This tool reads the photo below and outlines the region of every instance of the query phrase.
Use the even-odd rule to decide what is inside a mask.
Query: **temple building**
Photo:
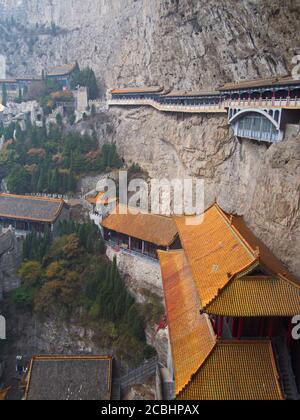
[[[113,244],[129,251],[155,259],[158,259],[157,250],[181,249],[181,246],[176,225],[173,218],[164,216],[143,213],[133,214],[130,208],[124,208],[121,213],[122,206],[118,205],[114,214],[112,213],[101,222],[104,234],[104,238],[108,243]]]
[[[21,77],[17,77],[2,79],[0,79],[0,95],[2,98],[2,90],[4,86],[5,86],[7,93],[8,100],[13,100],[17,98],[18,98],[20,93],[23,95],[26,88],[27,89],[32,83],[40,81],[42,79],[35,76],[23,76]]]
[[[47,70],[47,75],[46,75],[48,79],[56,81],[61,87],[69,90],[71,86],[71,79],[77,68],[77,64],[75,63],[73,64],[69,64],[58,66],[52,67]]]
[[[148,87],[144,88],[138,88],[118,89],[112,90],[111,93],[112,99],[128,100],[133,99],[131,100],[137,99],[141,100],[146,99],[157,99],[162,96],[164,89],[159,87]]]
[[[111,91],[111,99],[108,106],[150,106],[162,112],[187,113],[219,113],[228,114],[229,123],[232,127],[237,138],[244,138],[261,142],[273,143],[284,140],[285,128],[287,124],[299,124],[300,118],[300,81],[291,76],[277,77],[252,80],[244,80],[237,83],[228,83],[211,91],[190,92],[186,91],[173,92],[159,88],[119,89]]]
[[[114,210],[117,204],[117,198],[107,198],[105,193],[103,192],[96,192],[95,194],[87,196],[86,200],[92,208],[92,212],[95,214],[98,214],[104,217],[106,216]]]
[[[40,401],[63,401],[67,400],[76,401],[104,401],[111,400],[112,396],[112,369],[113,361],[111,357],[85,356],[60,356],[56,357],[52,356],[39,356],[32,359],[30,365],[25,396],[25,400]]]
[[[174,378],[177,399],[206,400],[279,400],[284,399],[297,400],[299,396],[299,345],[291,339],[292,317],[299,313],[300,303],[300,285],[287,269],[247,227],[242,218],[226,214],[219,206],[214,205],[205,212],[203,224],[195,226],[188,225],[185,218],[175,218],[183,250],[166,252],[159,251],[167,312],[171,350],[169,368]]]
[[[0,226],[6,228],[10,226],[15,229],[17,234],[25,234],[32,231],[43,233],[47,231],[51,232],[55,235],[61,220],[65,220],[69,218],[69,208],[63,199],[56,199],[45,197],[40,197],[24,196],[9,194],[0,194]]]

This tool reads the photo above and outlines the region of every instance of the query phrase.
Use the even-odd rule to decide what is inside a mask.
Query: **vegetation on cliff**
[[[0,125],[0,137],[4,135],[5,141],[4,146],[0,154],[0,164],[7,179],[7,185],[10,192],[19,194],[30,193],[51,193],[58,194],[72,193],[76,192],[77,181],[80,177],[97,173],[101,173],[114,168],[121,168],[123,163],[117,153],[115,145],[104,145],[100,151],[96,136],[82,135],[76,132],[64,132],[63,127],[59,124],[51,126],[49,130],[32,126],[28,121],[26,130],[22,131],[18,124],[12,123],[7,129]]]
[[[41,236],[35,233],[30,234],[24,242],[23,264],[18,271],[22,282],[21,286],[13,295],[13,300],[16,305],[26,310],[30,310],[41,317],[59,316],[63,320],[67,320],[79,318],[94,329],[102,332],[99,340],[107,346],[115,348],[123,354],[134,355],[133,359],[138,363],[145,357],[151,357],[154,353],[146,344],[144,330],[149,317],[156,317],[156,313],[150,314],[151,310],[147,305],[147,315],[145,309],[136,304],[133,298],[127,290],[117,267],[116,261],[110,262],[105,255],[105,247],[98,229],[93,223],[87,222],[80,224],[72,222],[61,222],[59,237],[52,242],[49,235]]]

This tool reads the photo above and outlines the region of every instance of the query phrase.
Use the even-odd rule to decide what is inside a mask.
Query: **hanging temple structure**
[[[116,89],[111,91],[111,97],[109,101],[109,107],[127,107],[150,106],[161,112],[169,112],[187,114],[227,114],[229,123],[232,127],[236,136],[240,138],[246,138],[262,142],[274,143],[283,140],[285,127],[289,123],[299,122],[300,116],[300,80],[291,76],[284,76],[226,84],[213,91],[186,92],[182,91],[174,92],[160,87]]]

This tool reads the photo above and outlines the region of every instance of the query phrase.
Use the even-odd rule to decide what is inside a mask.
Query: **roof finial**
[[[255,257],[258,258],[260,257],[260,250],[259,246],[257,246],[254,253]]]

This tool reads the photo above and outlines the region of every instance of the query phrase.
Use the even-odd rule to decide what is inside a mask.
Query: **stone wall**
[[[136,255],[124,250],[118,251],[111,246],[107,246],[107,255],[111,261],[116,256],[119,269],[122,274],[129,289],[139,303],[144,303],[148,300],[145,294],[145,290],[155,294],[163,298],[163,290],[160,265],[159,262],[146,257]]]

